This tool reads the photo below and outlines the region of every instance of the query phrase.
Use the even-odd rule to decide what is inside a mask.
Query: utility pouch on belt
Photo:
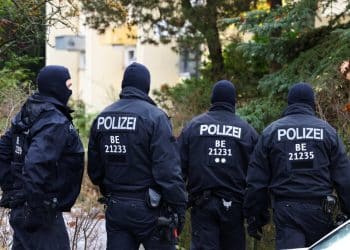
[[[160,206],[161,200],[162,197],[160,193],[149,187],[148,192],[146,192],[146,198],[145,198],[147,206],[150,208],[156,208]]]
[[[322,204],[323,211],[327,214],[332,215],[335,211],[337,203],[337,198],[335,196],[331,195],[328,195],[323,199]]]

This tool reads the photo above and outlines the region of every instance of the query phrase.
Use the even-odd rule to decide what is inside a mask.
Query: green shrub
[[[81,139],[83,143],[85,148],[87,148],[88,140],[89,138],[90,128],[94,119],[96,115],[91,113],[87,113],[85,105],[83,101],[79,100],[71,100],[69,104],[69,106],[71,106],[74,111],[72,114],[74,124],[79,133]]]

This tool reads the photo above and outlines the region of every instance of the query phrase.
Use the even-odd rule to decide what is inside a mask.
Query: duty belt
[[[196,206],[200,206],[204,204],[210,199],[214,197],[215,198],[217,198],[221,200],[223,199],[224,200],[231,201],[237,203],[241,203],[233,194],[231,195],[224,195],[224,193],[219,190],[213,189],[207,189],[202,192],[190,195],[189,200],[188,207]]]
[[[273,200],[275,202],[281,202],[285,201],[294,202],[298,202],[322,206],[323,202],[323,198],[315,198],[297,197],[293,197],[275,196]]]
[[[144,200],[145,199],[146,191],[142,190],[140,191],[114,191],[109,193],[110,197],[114,197],[119,198],[117,197],[131,198],[140,199]]]

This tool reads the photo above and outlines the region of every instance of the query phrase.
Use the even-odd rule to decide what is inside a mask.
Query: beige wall
[[[121,81],[124,59],[123,48],[115,48],[108,45],[104,45],[99,42],[99,37],[96,31],[88,29],[86,33],[86,66],[83,74],[82,75],[81,84],[84,88],[82,94],[83,100],[86,104],[88,110],[93,112],[102,110],[106,106],[110,104],[117,99],[118,87],[120,81]]]
[[[79,63],[79,52],[71,52],[59,50],[55,50],[55,37],[63,35],[73,35],[74,33],[72,29],[68,28],[62,24],[59,23],[53,26],[51,25],[48,26],[50,27],[47,32],[46,55],[46,65],[62,65],[66,67],[70,70],[71,77],[74,83],[73,88],[74,98],[78,98],[78,94],[80,86],[79,85],[79,73],[78,69]],[[77,25],[79,20],[77,19],[71,19],[72,25]],[[51,8],[47,5],[46,11],[49,12],[51,11]]]
[[[137,46],[137,54],[136,52],[137,61],[145,65],[149,68],[151,75],[151,89],[160,88],[162,84],[167,83],[165,84],[173,85],[177,83],[180,77],[179,66],[179,58],[178,54],[171,50],[171,45],[157,45],[159,46],[143,44],[138,43]]]

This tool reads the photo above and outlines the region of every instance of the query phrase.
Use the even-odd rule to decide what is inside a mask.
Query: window
[[[199,55],[199,51],[191,51],[187,49],[183,49],[180,53],[180,64],[179,62],[180,70],[180,75],[184,78],[194,77],[198,76],[199,60],[200,56]]]
[[[136,62],[136,47],[128,47],[125,51],[125,57],[124,66],[126,67],[133,63],[134,62]]]

